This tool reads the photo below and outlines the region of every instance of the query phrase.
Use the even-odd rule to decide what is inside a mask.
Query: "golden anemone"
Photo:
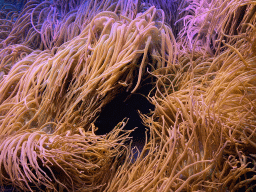
[[[7,6],[2,8],[0,24],[0,180],[1,186],[12,185],[21,191],[131,191],[162,191],[252,191],[255,186],[256,158],[256,55],[255,42],[256,16],[255,1],[227,0],[189,0],[173,1],[171,5],[165,0],[158,2],[151,0],[143,0],[63,1],[27,1],[20,11],[8,12]],[[134,130],[125,130],[126,118],[105,135],[98,135],[94,124],[104,107],[119,94],[125,91],[131,94],[136,93],[148,76],[152,77],[153,89],[145,96],[154,106],[154,110],[147,114],[140,113],[141,120],[148,129],[143,149],[132,148],[130,133]]]

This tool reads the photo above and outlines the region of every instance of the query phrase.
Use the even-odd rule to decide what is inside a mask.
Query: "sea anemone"
[[[256,158],[256,64],[255,34],[256,12],[254,1],[226,0],[194,0],[168,1],[142,0],[38,1],[31,0],[18,3],[14,12],[10,12],[7,6],[3,6],[0,17],[0,186],[11,185],[21,191],[145,191],[252,191],[255,186]],[[115,126],[111,127],[106,123],[97,128],[97,121],[107,105],[124,92],[129,96],[139,93],[146,81],[153,88],[143,95],[154,107],[149,113],[137,112],[146,129],[142,146],[136,146],[131,135],[136,133],[135,127],[127,127],[129,119],[125,117]],[[14,7],[17,2],[13,1],[9,6]],[[115,105],[111,110],[115,113]]]

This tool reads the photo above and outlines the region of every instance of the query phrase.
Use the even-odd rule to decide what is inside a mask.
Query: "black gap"
[[[147,114],[152,110],[154,109],[154,105],[149,102],[146,97],[153,87],[152,81],[153,77],[150,77],[141,82],[142,86],[134,93],[132,94],[129,92],[124,91],[120,93],[109,103],[103,108],[100,114],[95,123],[95,126],[99,128],[96,132],[97,135],[103,135],[108,133],[120,122],[125,118],[130,118],[124,129],[129,130],[133,129],[137,127],[130,135],[133,139],[132,146],[137,146],[141,151],[145,143],[145,132],[146,130],[145,125],[142,124],[142,121],[139,115],[138,110],[143,114]]]

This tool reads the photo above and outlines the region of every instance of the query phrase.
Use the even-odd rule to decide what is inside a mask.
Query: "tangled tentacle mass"
[[[253,191],[256,185],[256,19],[256,1],[248,0],[160,0],[98,0],[81,1],[38,0],[18,1],[3,2],[0,14],[0,184],[3,190],[6,185],[11,185],[21,191],[98,191],[113,192],[158,191],[163,192],[176,191]],[[147,129],[145,143],[141,150],[131,147],[133,129],[126,129],[127,118],[116,125],[110,132],[103,135],[97,134],[98,127],[94,124],[106,105],[123,92],[134,94],[143,86],[144,79],[150,77],[153,89],[145,96],[155,108],[147,114],[139,113],[142,122]]]

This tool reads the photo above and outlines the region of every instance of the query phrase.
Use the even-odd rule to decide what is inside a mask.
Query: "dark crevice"
[[[144,124],[143,126],[142,120],[140,116],[138,110],[143,114],[147,114],[148,113],[154,109],[154,105],[149,102],[146,97],[153,87],[152,82],[152,78],[148,78],[142,81],[142,85],[136,92],[132,94],[129,92],[124,91],[120,93],[109,103],[103,108],[99,116],[95,122],[95,126],[99,128],[96,132],[97,135],[103,135],[108,133],[120,122],[125,118],[129,118],[128,122],[124,129],[129,130],[136,128],[130,135],[133,139],[132,146],[137,146],[140,150],[143,148],[145,141],[145,134],[146,128]]]

